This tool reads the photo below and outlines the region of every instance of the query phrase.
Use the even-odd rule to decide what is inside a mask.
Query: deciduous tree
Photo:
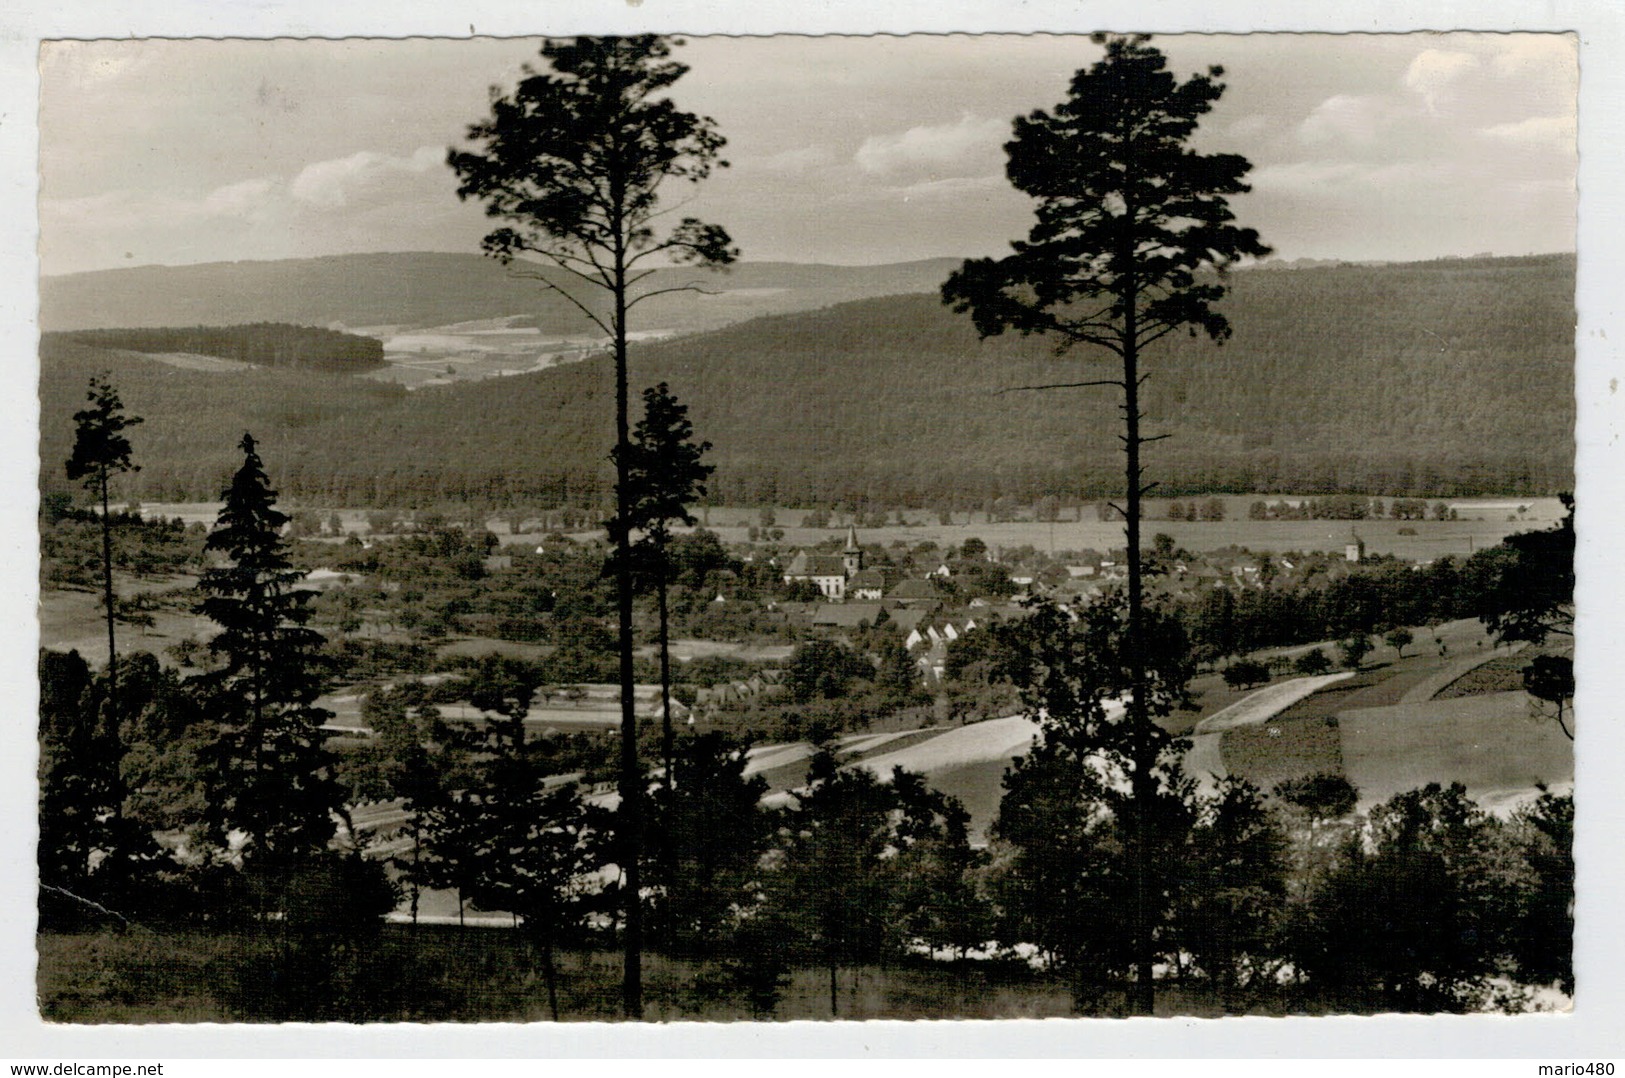
[[[1228,997],[1235,990],[1258,986],[1275,970],[1279,923],[1287,895],[1287,838],[1259,791],[1244,780],[1224,778],[1212,798],[1204,798],[1190,844],[1191,863],[1182,891],[1180,936],[1196,963]]]
[[[587,912],[584,900],[590,890],[590,875],[597,866],[597,836],[603,832],[602,810],[589,812],[573,785],[545,788],[543,769],[528,750],[524,723],[538,683],[533,670],[519,664],[497,663],[481,669],[474,682],[471,703],[492,715],[485,732],[486,759],[474,789],[461,792],[461,799],[475,815],[470,897],[479,908],[507,911],[518,918],[541,958],[553,1021],[560,1018],[555,957],[559,944],[567,942]]]
[[[773,818],[759,805],[769,786],[761,776],[745,776],[746,749],[717,731],[683,738],[676,750],[671,780],[654,792],[652,821],[660,847],[667,855],[652,862],[650,878],[654,932],[674,953],[704,957],[720,949],[737,911],[753,905],[760,878],[760,861],[772,838]]]
[[[1325,987],[1364,996],[1375,995],[1383,1005],[1400,1010],[1467,1011],[1480,1007],[1508,946],[1521,868],[1500,854],[1500,823],[1467,798],[1462,785],[1431,785],[1396,796],[1374,810],[1363,835],[1356,833],[1345,842],[1329,872],[1315,884],[1309,919],[1297,944],[1299,962],[1313,980]]]
[[[1562,495],[1566,516],[1552,528],[1508,536],[1493,554],[1479,618],[1500,642],[1524,641],[1541,645],[1553,636],[1572,638],[1574,611],[1574,497]],[[1556,720],[1566,737],[1574,738],[1564,718],[1567,703],[1574,695],[1573,661],[1566,655],[1542,655],[1531,661],[1523,673],[1525,688],[1536,699],[1553,706]]]
[[[786,814],[779,861],[766,883],[766,904],[760,915],[769,923],[781,924],[792,938],[793,948],[827,970],[832,1018],[838,1014],[839,969],[900,953],[908,939],[912,910],[905,909],[928,862],[950,844],[956,826],[963,823],[962,807],[926,788],[916,777],[898,767],[887,784],[863,768],[839,769],[832,754],[822,751],[809,763],[809,786],[793,795],[796,803]]]
[[[1249,688],[1269,680],[1269,668],[1262,662],[1246,659],[1237,659],[1224,669],[1222,677],[1226,685],[1231,688]]]
[[[1373,644],[1369,636],[1357,632],[1340,641],[1337,646],[1340,661],[1345,668],[1356,671],[1360,669],[1365,659],[1373,649]]]
[[[1165,58],[1142,37],[1101,37],[1105,56],[1074,76],[1068,98],[1051,112],[1037,111],[1016,120],[1006,171],[1013,186],[1037,199],[1036,224],[1007,258],[969,260],[942,287],[943,300],[970,316],[984,337],[1012,330],[1049,335],[1062,353],[1078,345],[1101,349],[1120,363],[1116,374],[1030,388],[1102,385],[1119,389],[1124,423],[1126,491],[1123,506],[1129,554],[1127,633],[1133,642],[1143,633],[1143,589],[1139,559],[1142,497],[1149,491],[1140,455],[1149,438],[1141,434],[1142,355],[1155,341],[1183,329],[1222,341],[1231,329],[1214,305],[1226,292],[1219,276],[1237,260],[1269,253],[1254,231],[1236,226],[1227,199],[1249,190],[1243,178],[1252,166],[1239,155],[1197,153],[1187,143],[1224,90],[1219,67],[1180,83],[1166,69]],[[1130,756],[1135,803],[1150,806],[1155,796],[1156,740],[1138,645],[1130,647],[1129,726],[1143,732]],[[1148,869],[1137,869],[1134,904],[1138,983],[1137,1010],[1149,1014],[1154,1000],[1153,963],[1155,916]],[[1131,841],[1148,843],[1149,807],[1132,811]]]
[[[1130,976],[1168,951],[1168,924],[1185,866],[1184,851],[1194,816],[1194,790],[1180,763],[1186,742],[1169,734],[1159,722],[1187,704],[1192,661],[1188,642],[1177,620],[1155,608],[1144,611],[1138,639],[1130,637],[1127,596],[1114,590],[1077,612],[1040,602],[1026,619],[994,629],[1004,638],[1002,673],[1021,689],[1027,712],[1039,717],[1040,735],[1032,750],[1008,771],[995,833],[1016,847],[1023,872],[1048,881],[1042,889],[1070,896],[1052,909],[1036,896],[1035,923],[1071,976],[1076,1004],[1083,1007],[1105,978]],[[1132,1009],[1144,1009],[1143,981],[1135,977],[1128,991]],[[1137,686],[1145,717],[1143,724],[1129,709],[1130,686]]]

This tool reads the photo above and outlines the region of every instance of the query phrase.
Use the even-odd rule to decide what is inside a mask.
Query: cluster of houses
[[[962,603],[950,598],[956,570],[945,561],[920,576],[902,577],[893,567],[868,567],[854,527],[849,526],[844,547],[839,553],[798,552],[780,573],[786,585],[804,581],[815,589],[820,599],[806,603],[783,603],[781,607],[804,617],[813,635],[847,637],[888,622],[898,631],[924,682],[931,686],[942,679],[948,646],[977,627],[1025,615],[1022,599],[1041,595],[1063,603],[1087,602],[1127,576],[1126,563],[1094,553],[1074,563],[1018,564],[1008,570],[1015,594],[1002,598],[974,597]],[[1146,581],[1151,590],[1175,595],[1219,587],[1248,588],[1265,586],[1270,579],[1282,583],[1316,573],[1329,579],[1342,575],[1366,559],[1365,543],[1352,533],[1341,554],[1312,554],[1302,559],[1240,551],[1223,551],[1172,558]],[[694,707],[700,712],[773,694],[782,682],[782,671],[767,669],[745,680],[702,689]]]
[[[694,713],[703,713],[757,699],[774,693],[782,684],[785,671],[781,668],[764,668],[752,674],[748,679],[718,684],[697,691],[693,708]]]

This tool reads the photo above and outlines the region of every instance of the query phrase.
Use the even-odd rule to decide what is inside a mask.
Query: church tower
[[[843,552],[843,561],[847,576],[851,577],[863,569],[863,552],[858,543],[855,530],[855,525],[849,525],[847,542]]]

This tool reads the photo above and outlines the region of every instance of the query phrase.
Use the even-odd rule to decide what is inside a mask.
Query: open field
[[[1345,771],[1338,723],[1335,718],[1290,720],[1279,718],[1267,724],[1232,729],[1222,734],[1221,751],[1226,774],[1247,780],[1262,790],[1269,791],[1283,781],[1321,773],[1339,774]]]
[[[776,662],[788,659],[794,650],[794,645],[753,645],[741,643],[690,639],[677,639],[670,642],[670,657],[677,662],[687,662],[697,658],[726,657],[752,662]],[[638,647],[635,653],[641,657],[658,658],[658,645],[649,644]]]
[[[148,352],[130,352],[114,348],[111,353],[123,357],[134,356],[181,369],[220,373],[230,373],[253,369],[254,364],[238,360],[215,356],[181,352],[160,353]]]
[[[888,546],[899,541],[913,545],[930,539],[942,546],[958,545],[973,536],[982,539],[994,552],[1029,546],[1041,552],[1096,550],[1103,552],[1124,546],[1122,523],[1094,521],[1056,523],[1016,522],[943,525],[934,524],[859,530],[860,541]],[[1351,533],[1347,521],[1266,521],[1228,520],[1209,524],[1152,520],[1145,522],[1146,534],[1169,533],[1177,547],[1199,552],[1237,546],[1260,552],[1341,552]],[[1514,523],[1504,520],[1428,522],[1360,521],[1355,526],[1369,553],[1420,561],[1451,555],[1466,556],[1478,549],[1496,545],[1508,535],[1547,525],[1531,522]],[[810,546],[837,534],[835,530],[785,528],[784,546]],[[712,526],[725,541],[744,541],[747,528]],[[1413,528],[1417,535],[1399,535],[1400,528]]]
[[[436,327],[406,329],[392,326],[366,327],[359,332],[382,339],[387,366],[363,375],[372,380],[398,383],[410,389],[526,373],[585,358],[602,350],[605,342],[595,337],[561,337],[521,323],[522,315],[462,322]]]
[[[1520,643],[1481,657],[1482,661],[1474,664],[1441,686],[1434,696],[1444,699],[1522,690],[1523,686],[1522,670],[1533,659],[1534,653],[1518,654],[1525,646]],[[1572,658],[1572,647],[1554,647],[1549,644],[1538,649],[1539,653],[1560,655]]]
[[[1379,649],[1387,661],[1359,672],[1290,680],[1242,694],[1216,688],[1204,694],[1206,719],[1198,723],[1186,760],[1186,769],[1206,784],[1212,779],[1236,774],[1267,790],[1282,780],[1323,771],[1345,774],[1360,789],[1362,809],[1424,783],[1460,781],[1489,805],[1503,806],[1533,795],[1537,781],[1560,787],[1573,781],[1573,751],[1554,723],[1531,719],[1524,693],[1487,694],[1460,701],[1417,699],[1419,688],[1429,694],[1478,665],[1508,658],[1507,650],[1466,650],[1463,643],[1483,638],[1477,622],[1458,622],[1439,627],[1440,639],[1458,646],[1444,657],[1430,647],[1399,660],[1391,648]],[[884,775],[897,763],[925,774],[933,786],[960,799],[972,815],[972,834],[981,841],[997,812],[1003,773],[1011,758],[1024,753],[1037,733],[1036,723],[1013,716],[950,729],[899,748],[863,759],[859,765]],[[1183,733],[1193,721],[1175,716],[1167,724]]]
[[[1425,561],[1450,554],[1463,556],[1496,544],[1510,534],[1550,527],[1564,516],[1558,498],[1456,501],[1461,518],[1454,521],[1253,521],[1246,519],[1247,507],[1263,495],[1225,495],[1227,520],[1216,522],[1165,521],[1166,504],[1150,504],[1145,534],[1168,533],[1179,547],[1199,552],[1239,545],[1255,551],[1342,551],[1353,529],[1365,542],[1369,553]],[[935,512],[904,510],[905,525],[858,529],[861,542],[885,546],[933,541],[946,548],[976,536],[995,550],[1030,546],[1039,551],[1109,550],[1123,545],[1123,524],[1096,520],[1087,508],[1084,521],[986,523],[981,513],[957,514],[953,525],[938,524]],[[746,507],[713,507],[702,510],[702,524],[727,542],[748,542],[750,527],[759,525],[760,509]],[[801,547],[844,536],[846,523],[820,530],[800,527],[806,508],[774,509],[776,527],[785,531],[781,546]],[[219,502],[149,503],[141,505],[146,515],[212,523],[219,509]],[[523,526],[517,535],[503,519],[491,516],[485,526],[504,543],[536,544],[548,533]],[[336,510],[346,532],[367,535],[366,509],[312,506],[324,516]],[[597,529],[582,536],[602,537]],[[1415,531],[1415,535],[1400,535],[1402,529]]]
[[[1339,717],[1346,777],[1359,789],[1362,809],[1429,782],[1461,781],[1471,796],[1489,809],[1505,809],[1532,797],[1539,782],[1555,789],[1571,789],[1574,775],[1573,743],[1566,739],[1552,719],[1532,716],[1529,697],[1521,691],[1347,711]]]
[[[1451,553],[1464,555],[1498,543],[1509,534],[1548,527],[1563,518],[1564,510],[1558,498],[1441,500],[1457,508],[1460,519],[1453,521],[1248,521],[1247,508],[1255,501],[1300,501],[1298,497],[1267,495],[1220,495],[1227,519],[1217,522],[1167,521],[1168,501],[1148,501],[1144,526],[1147,536],[1160,532],[1172,535],[1177,546],[1200,552],[1236,545],[1259,551],[1342,551],[1353,528],[1367,544],[1368,552],[1421,561]],[[994,549],[1030,546],[1040,551],[1097,549],[1103,551],[1123,545],[1123,524],[1096,520],[1093,506],[1086,506],[1083,520],[987,522],[981,512],[954,514],[954,524],[941,525],[934,510],[904,510],[905,525],[858,529],[863,542],[889,545],[899,540],[912,544],[930,540],[943,546],[956,545],[975,535]],[[845,533],[844,520],[825,530],[799,527],[807,509],[775,508],[776,526],[785,529],[784,545],[802,546]],[[707,526],[729,541],[743,541],[750,526],[759,524],[759,509],[715,506],[707,511]],[[1416,531],[1415,536],[1399,534],[1402,528]]]
[[[74,649],[92,665],[104,665],[107,659],[106,622],[98,591],[48,589],[41,592],[39,606],[40,647],[66,652]],[[211,620],[167,605],[145,612],[154,619],[151,627],[120,622],[116,629],[120,654],[147,650],[167,665],[174,665],[166,650],[187,636],[206,641],[219,630]],[[139,594],[153,594],[192,587],[195,578],[178,576],[135,580],[115,578],[119,595],[126,598]]]

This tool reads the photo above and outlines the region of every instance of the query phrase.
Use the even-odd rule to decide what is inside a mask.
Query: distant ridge
[[[1152,447],[1149,464],[1162,493],[1277,491],[1425,496],[1556,493],[1573,485],[1574,257],[1558,255],[1235,274],[1222,308],[1235,329],[1225,346],[1173,334],[1148,355],[1147,423],[1173,437]],[[689,406],[698,435],[713,443],[713,496],[723,501],[790,503],[981,504],[995,497],[1096,497],[1121,481],[1116,402],[1104,391],[1000,392],[1102,367],[1084,351],[1057,358],[1049,341],[1010,335],[979,342],[970,322],[921,289],[758,318],[633,348],[633,385],[666,381]],[[143,471],[129,478],[132,493],[150,501],[213,497],[231,471],[233,446],[245,428],[261,439],[273,478],[287,494],[324,504],[407,505],[463,498],[594,505],[605,491],[614,381],[602,357],[509,378],[404,392],[399,386],[273,371],[222,374],[173,369],[138,356],[122,357],[51,334],[42,344],[41,441],[48,482],[63,482],[60,471],[87,376],[110,370],[131,412],[147,417],[135,441]],[[801,274],[819,282],[836,267],[744,267],[739,276],[761,289],[790,288]],[[937,280],[915,266],[856,269],[848,290]],[[726,298],[681,296],[694,307]]]
[[[42,278],[40,327],[45,331],[281,322],[351,330],[379,326],[428,327],[482,319],[521,317],[554,335],[597,335],[597,331],[573,306],[537,281],[517,276],[495,261],[477,254],[409,252],[341,255],[299,259],[120,268]],[[751,317],[814,308],[858,298],[934,290],[958,260],[937,259],[886,265],[853,267],[775,262],[743,263],[722,274],[683,269],[663,270],[649,287],[694,282],[717,295],[682,294],[655,298],[640,310],[638,328],[687,332],[718,327]],[[580,290],[582,298],[596,300],[589,289]]]

